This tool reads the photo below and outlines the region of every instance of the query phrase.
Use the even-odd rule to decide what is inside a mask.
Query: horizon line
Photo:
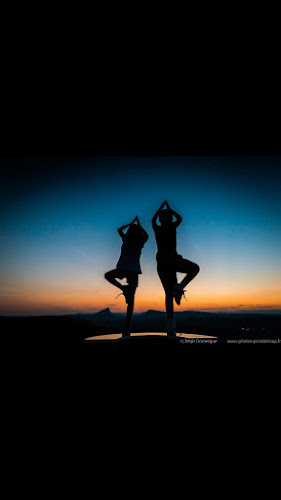
[[[234,308],[236,309],[230,307],[229,309],[190,309],[179,311],[174,311],[175,314],[190,313],[210,313],[214,314],[218,313],[222,314],[251,313],[274,313],[281,314],[281,308],[266,308],[244,309]],[[51,317],[56,316],[56,317],[80,315],[94,315],[100,312],[108,310],[111,314],[115,315],[126,315],[126,312],[112,312],[109,306],[105,308],[90,312],[83,312],[79,311],[75,312],[33,313],[24,313],[0,314],[0,318],[3,317]],[[154,309],[147,309],[147,310],[138,312],[134,312],[134,316],[144,314],[151,311],[165,314],[165,311]]]

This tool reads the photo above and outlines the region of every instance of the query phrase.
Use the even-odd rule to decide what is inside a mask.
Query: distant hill
[[[239,313],[219,312],[206,312],[186,310],[175,312],[175,318],[178,331],[189,333],[206,333],[225,332],[228,334],[235,332],[252,330],[256,332],[264,332],[273,330],[276,332],[281,329],[281,314],[273,314],[272,309],[270,313],[252,312],[248,313],[244,312]],[[136,332],[153,331],[166,331],[166,327],[167,321],[166,312],[162,311],[149,310],[145,312],[133,315],[132,321],[131,330]],[[80,319],[89,324],[107,331],[116,332],[121,329],[124,323],[125,315],[120,313],[113,313],[107,308],[96,313],[89,315],[80,315]]]
[[[56,316],[26,317],[0,317],[0,324],[1,334],[0,343],[8,339],[12,342],[25,344],[32,341],[36,345],[50,343],[67,345],[71,343],[81,342],[84,338],[96,335],[111,333],[120,333],[124,325],[125,313],[113,313],[107,308],[92,314],[77,314]],[[256,311],[236,313],[222,312],[179,311],[174,313],[178,332],[186,333],[211,335],[218,337],[219,342],[224,342],[228,339],[280,339],[281,344],[281,314],[270,311]],[[165,332],[167,324],[166,312],[162,311],[149,310],[145,312],[133,315],[131,332]]]
[[[107,308],[105,309],[100,311],[96,313],[92,314],[93,315],[91,316],[97,320],[104,320],[113,319],[114,315],[115,314],[111,312],[109,308]]]
[[[125,317],[125,313],[112,313],[110,309],[111,308],[107,308],[94,313],[79,313],[68,315],[65,316],[72,318],[76,318],[84,320],[99,322],[106,321],[114,321],[117,319],[123,318]]]

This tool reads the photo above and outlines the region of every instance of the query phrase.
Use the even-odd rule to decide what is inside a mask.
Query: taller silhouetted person
[[[181,216],[171,209],[167,201],[164,201],[153,217],[152,224],[155,234],[158,250],[156,257],[157,263],[157,272],[164,288],[166,297],[165,302],[167,314],[167,335],[176,335],[176,327],[174,318],[173,299],[180,305],[185,286],[197,275],[200,269],[198,265],[184,258],[177,253],[176,229],[180,224],[182,220]],[[178,285],[176,272],[186,273],[186,275]],[[156,223],[159,217],[160,226]],[[173,216],[177,219],[173,222]],[[167,208],[164,210],[165,204]]]
[[[142,248],[148,239],[148,235],[141,225],[137,216],[131,223],[119,228],[118,232],[123,241],[120,257],[117,264],[116,269],[110,271],[105,274],[105,279],[121,290],[125,298],[127,305],[127,312],[125,325],[122,333],[124,337],[130,335],[130,325],[133,312],[135,292],[138,285],[138,277],[142,272],[140,266],[140,259]],[[124,277],[127,281],[127,285],[123,285],[116,279],[123,279]],[[124,231],[127,229],[126,234]]]

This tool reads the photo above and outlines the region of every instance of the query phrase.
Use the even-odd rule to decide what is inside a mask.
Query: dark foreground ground
[[[120,333],[125,317],[117,314],[112,314],[108,309],[92,315],[52,316],[30,317],[0,317],[0,339],[2,345],[6,342],[15,346],[53,346],[82,346],[87,349],[95,348],[97,344],[84,342],[87,337],[109,333]],[[221,344],[228,343],[270,343],[281,344],[281,314],[239,314],[177,313],[177,330],[184,333],[213,336],[217,337],[217,343]],[[135,317],[132,326],[132,332],[165,332],[165,314],[157,311],[150,311]],[[164,344],[188,344],[188,342],[182,342],[180,338],[174,339],[160,337],[151,339],[137,338],[121,341],[114,341],[115,345],[130,345],[159,343]]]

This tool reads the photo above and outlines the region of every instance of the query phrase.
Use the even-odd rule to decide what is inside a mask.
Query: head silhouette
[[[140,226],[136,224],[132,224],[128,229],[126,236],[131,240],[136,241],[141,239],[142,237],[142,231]]]
[[[172,224],[173,220],[173,216],[171,210],[167,209],[163,210],[162,210],[159,215],[159,220],[161,224],[161,226],[168,226]]]

